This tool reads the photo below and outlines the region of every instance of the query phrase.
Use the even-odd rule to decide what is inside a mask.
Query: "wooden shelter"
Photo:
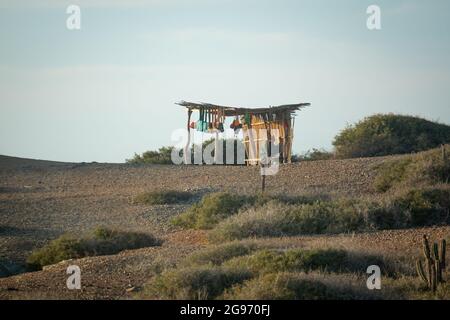
[[[260,163],[261,159],[261,146],[267,149],[267,154],[271,156],[270,146],[274,143],[279,145],[279,158],[281,163],[291,163],[293,134],[294,136],[295,112],[311,104],[307,103],[301,103],[260,108],[246,108],[218,105],[207,103],[198,103],[182,101],[175,104],[186,107],[188,111],[187,127],[189,134],[188,141],[184,150],[186,158],[190,143],[190,131],[194,130],[216,134],[216,143],[218,140],[218,135],[225,130],[227,118],[231,118],[230,128],[236,131],[242,130],[244,139],[245,153],[245,163],[248,165],[255,165]],[[199,115],[197,121],[192,121],[192,115],[194,111],[198,111]]]

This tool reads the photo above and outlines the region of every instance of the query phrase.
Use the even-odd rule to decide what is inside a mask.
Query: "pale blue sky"
[[[310,0],[306,1],[224,0],[162,0],[112,1],[100,0],[80,1],[50,0],[34,1],[0,0],[0,154],[53,160],[122,162],[134,153],[169,145],[172,130],[185,126],[185,110],[173,103],[182,100],[203,101],[226,105],[263,106],[309,101],[312,106],[300,112],[296,121],[294,149],[298,152],[314,147],[331,149],[332,138],[346,125],[373,113],[388,112],[417,115],[450,124],[450,2],[445,0],[419,1]],[[70,4],[79,4],[82,9],[81,31],[66,30],[66,7]],[[380,5],[382,15],[382,31],[369,31],[366,27],[366,9],[371,4]]]

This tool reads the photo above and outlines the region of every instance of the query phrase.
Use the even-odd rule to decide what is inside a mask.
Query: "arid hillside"
[[[137,205],[132,203],[132,198],[139,193],[155,190],[172,190],[189,191],[198,196],[190,202],[197,202],[203,194],[218,191],[226,191],[239,194],[252,194],[260,189],[259,169],[255,167],[231,166],[179,166],[49,162],[0,156],[0,264],[14,275],[0,279],[0,298],[95,298],[110,299],[129,298],[148,280],[157,261],[164,261],[165,265],[175,264],[186,255],[207,245],[208,241],[203,230],[184,230],[170,225],[169,220],[188,208],[190,204],[156,205]],[[46,267],[41,271],[23,273],[26,259],[31,251],[66,233],[81,234],[99,226],[105,226],[150,233],[165,241],[160,247],[124,251],[116,255],[85,258],[75,262],[82,268],[83,290],[71,291],[65,287],[66,272],[65,267],[69,261]],[[374,197],[373,180],[376,166],[394,157],[381,157],[344,160],[312,161],[280,166],[279,174],[267,178],[267,192],[272,194],[295,195],[324,195],[350,197]],[[362,250],[367,243],[411,252],[411,244],[419,244],[423,229],[400,231],[389,231],[370,234],[291,238],[292,242],[313,241],[325,243],[345,243],[345,246]],[[433,237],[438,238],[450,232],[448,226],[425,230]],[[391,239],[397,239],[393,244]]]

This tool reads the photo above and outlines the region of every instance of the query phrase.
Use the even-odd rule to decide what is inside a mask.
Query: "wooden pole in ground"
[[[190,121],[192,113],[192,109],[188,109],[187,129],[188,133],[188,137],[187,142],[184,148],[184,163],[187,164],[191,164],[191,159],[190,153],[188,154],[189,147],[190,143]]]
[[[220,163],[219,159],[219,155],[221,155],[223,151],[220,151],[219,153],[219,134],[217,130],[215,133],[215,138],[214,155],[214,164],[218,164]]]
[[[261,190],[263,194],[265,191],[265,180],[266,176],[264,171],[262,170],[260,170],[261,174]],[[264,168],[264,165],[262,164],[261,163],[261,167]]]
[[[445,163],[446,160],[446,145],[444,144],[441,145],[442,154],[442,158]]]

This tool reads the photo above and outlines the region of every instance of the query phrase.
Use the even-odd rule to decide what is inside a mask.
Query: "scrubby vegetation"
[[[126,162],[132,164],[173,164],[171,159],[171,155],[173,148],[172,146],[168,147],[162,147],[155,151],[147,151],[141,154],[143,155],[135,154],[132,159],[127,159]]]
[[[252,252],[258,249],[258,246],[254,243],[230,242],[222,245],[218,245],[209,247],[193,254],[189,256],[186,260],[189,265],[204,265],[209,264],[216,265],[220,265],[226,261],[233,258],[250,254]]]
[[[417,298],[430,298],[429,293],[421,287],[414,275],[414,267],[402,260],[392,260],[388,257],[330,248],[278,248],[256,238],[280,237],[357,232],[427,226],[446,225],[450,223],[450,187],[448,183],[450,174],[448,160],[444,158],[440,148],[387,161],[377,168],[378,172],[374,182],[375,189],[380,192],[391,191],[378,197],[350,198],[291,197],[271,195],[240,196],[224,193],[211,194],[173,221],[177,224],[187,228],[212,229],[207,233],[212,245],[187,257],[179,266],[156,277],[156,282],[152,281],[150,287],[162,290],[163,294],[154,296],[169,298],[180,297],[234,299],[360,299],[412,297]],[[381,267],[388,287],[380,296],[361,287],[367,266],[375,264]],[[445,293],[441,287],[433,297],[446,297],[449,293]],[[205,277],[216,283],[206,285]],[[192,279],[181,285],[181,279]]]
[[[336,157],[341,158],[368,157],[410,153],[422,151],[437,147],[441,144],[450,142],[450,126],[426,120],[418,117],[389,114],[378,114],[366,118],[353,125],[349,126],[340,132],[335,138],[333,142],[335,149]]]
[[[274,201],[263,206],[251,208],[227,219],[220,223],[209,235],[210,239],[214,242],[218,242],[236,239],[241,239],[249,237],[287,236],[289,235],[310,234],[325,233],[328,227],[336,228],[337,226],[332,224],[336,219],[335,213],[341,215],[340,209],[327,202],[317,202],[314,204],[298,205],[288,205]],[[358,221],[354,225],[359,226]]]
[[[318,149],[314,148],[311,150],[309,150],[302,154],[297,154],[292,156],[292,162],[308,161],[325,160],[329,160],[334,158],[334,153],[328,151],[324,149]]]
[[[293,273],[273,273],[269,274],[265,274],[245,282],[241,285],[236,285],[229,289],[223,294],[222,298],[226,299],[249,300],[334,300],[357,299],[373,299],[376,297],[366,291],[353,289],[348,283],[350,279],[334,279],[335,282],[330,281],[328,274],[328,281],[322,276],[315,274]]]
[[[417,154],[399,157],[387,161],[377,168],[374,187],[380,193],[360,198],[330,197],[292,197],[276,195],[236,195],[228,193],[216,193],[207,195],[199,202],[172,221],[183,228],[207,229],[210,245],[203,249],[190,255],[182,262],[155,277],[146,287],[144,297],[205,299],[355,299],[442,298],[448,297],[448,292],[443,291],[447,286],[443,285],[432,297],[415,276],[414,261],[404,256],[388,256],[366,252],[362,250],[348,250],[346,246],[310,247],[299,240],[294,247],[287,247],[282,238],[308,235],[357,233],[384,230],[446,225],[450,223],[450,206],[449,165],[440,148]],[[368,291],[365,282],[367,278],[366,270],[369,265],[376,265],[381,268],[383,276],[383,292]]]
[[[450,220],[448,213],[450,209],[450,188],[444,187],[442,188],[427,188],[414,190],[385,201],[351,200],[341,199],[330,201],[317,201],[312,204],[286,204],[275,201],[270,202],[262,206],[249,208],[220,222],[209,234],[210,241],[219,242],[252,237],[274,237],[313,234],[329,234],[401,228],[442,224],[448,224]]]
[[[236,213],[242,207],[246,204],[253,202],[254,200],[250,197],[225,193],[214,193],[205,196],[199,203],[195,204],[186,212],[172,220],[173,224],[183,227],[201,229],[208,229],[212,227],[220,221]]]
[[[84,237],[77,237],[69,235],[64,235],[56,239],[51,241],[45,246],[35,251],[28,257],[27,262],[30,269],[35,270],[39,270],[44,266],[54,264],[64,260],[80,258],[88,256],[93,256],[114,254],[127,249],[134,249],[159,245],[161,241],[148,234],[104,228],[105,227],[98,227],[89,234]]]
[[[273,237],[312,234],[328,234],[369,231],[446,224],[450,222],[449,214],[450,206],[450,187],[443,182],[448,182],[449,171],[447,162],[439,158],[440,151],[433,150],[422,154],[390,161],[378,168],[378,175],[373,183],[378,190],[388,190],[396,185],[398,190],[387,197],[375,200],[316,197],[292,197],[276,195],[238,195],[227,193],[214,193],[204,196],[202,200],[191,207],[185,212],[172,220],[173,224],[186,228],[203,229],[213,229],[209,234],[210,241],[216,242],[255,237]],[[413,189],[411,185],[419,187]]]
[[[167,204],[175,204],[180,203],[187,202],[193,198],[194,194],[187,192],[171,190],[166,191],[160,191],[146,192],[138,195],[133,198],[133,203],[136,204],[158,205]]]
[[[339,249],[312,249],[294,248],[286,250],[279,248],[269,249],[262,244],[247,242],[237,242],[205,249],[188,257],[178,267],[165,270],[155,277],[146,285],[141,297],[147,298],[170,299],[329,299],[343,299],[374,298],[374,295],[365,290],[356,290],[354,283],[356,282],[361,289],[365,281],[354,281],[358,274],[364,273],[367,264],[376,263],[383,267],[384,261],[381,257],[362,256]],[[355,271],[351,279],[348,275],[348,271]],[[211,256],[212,261],[208,260]]]
[[[441,189],[437,188],[413,189],[404,195],[393,200],[392,203],[394,210],[405,212],[407,217],[410,218],[409,222],[411,226],[419,226],[434,225],[447,224],[450,222],[449,218],[450,202],[450,188],[446,187]]]
[[[439,183],[448,183],[450,180],[450,159],[444,159],[441,148],[417,154],[406,156],[399,159],[389,160],[378,167],[378,173],[375,179],[374,184],[375,189],[380,192],[385,192],[394,187],[398,188],[402,188],[419,185],[427,185]],[[450,153],[450,146],[445,146],[445,154]]]
[[[172,152],[175,148],[172,146],[158,148],[158,151],[147,151],[140,154],[134,154],[133,158],[125,160],[127,163],[134,164],[173,164],[171,157]],[[223,163],[230,165],[235,164],[242,164],[243,159],[238,159],[238,150],[243,150],[245,149],[243,141],[239,139],[219,139],[219,146],[222,146]],[[211,157],[214,157],[215,153],[214,147],[215,143],[215,138],[206,139],[202,144],[193,144],[190,149],[191,163],[196,163],[198,157],[193,154],[198,153],[203,153],[207,148],[211,148]],[[233,148],[234,159],[227,159],[227,148]],[[179,155],[183,154],[183,150],[179,150]],[[205,164],[204,158],[201,163]]]
[[[230,287],[235,284],[243,282],[251,277],[251,273],[245,270],[233,269],[226,269],[221,267],[209,266],[196,267],[167,270],[154,278],[146,287],[143,296],[147,298],[170,299],[181,299],[196,300],[213,299],[219,296],[225,289]]]
[[[337,271],[343,268],[346,257],[345,251],[332,249],[322,250],[315,250],[293,249],[287,251],[271,250],[265,249],[250,255],[232,258],[223,265],[227,267],[250,270],[253,273],[270,273],[296,271],[303,271],[308,272],[312,270],[316,270]]]
[[[199,203],[195,204],[185,212],[172,220],[172,224],[186,228],[203,229],[211,229],[221,221],[247,208],[253,207],[257,208],[275,199],[280,202],[288,204],[311,203],[321,198],[317,197],[303,197],[305,196],[292,197],[280,195],[264,195],[260,194],[254,195],[238,195],[222,192],[205,195]]]

